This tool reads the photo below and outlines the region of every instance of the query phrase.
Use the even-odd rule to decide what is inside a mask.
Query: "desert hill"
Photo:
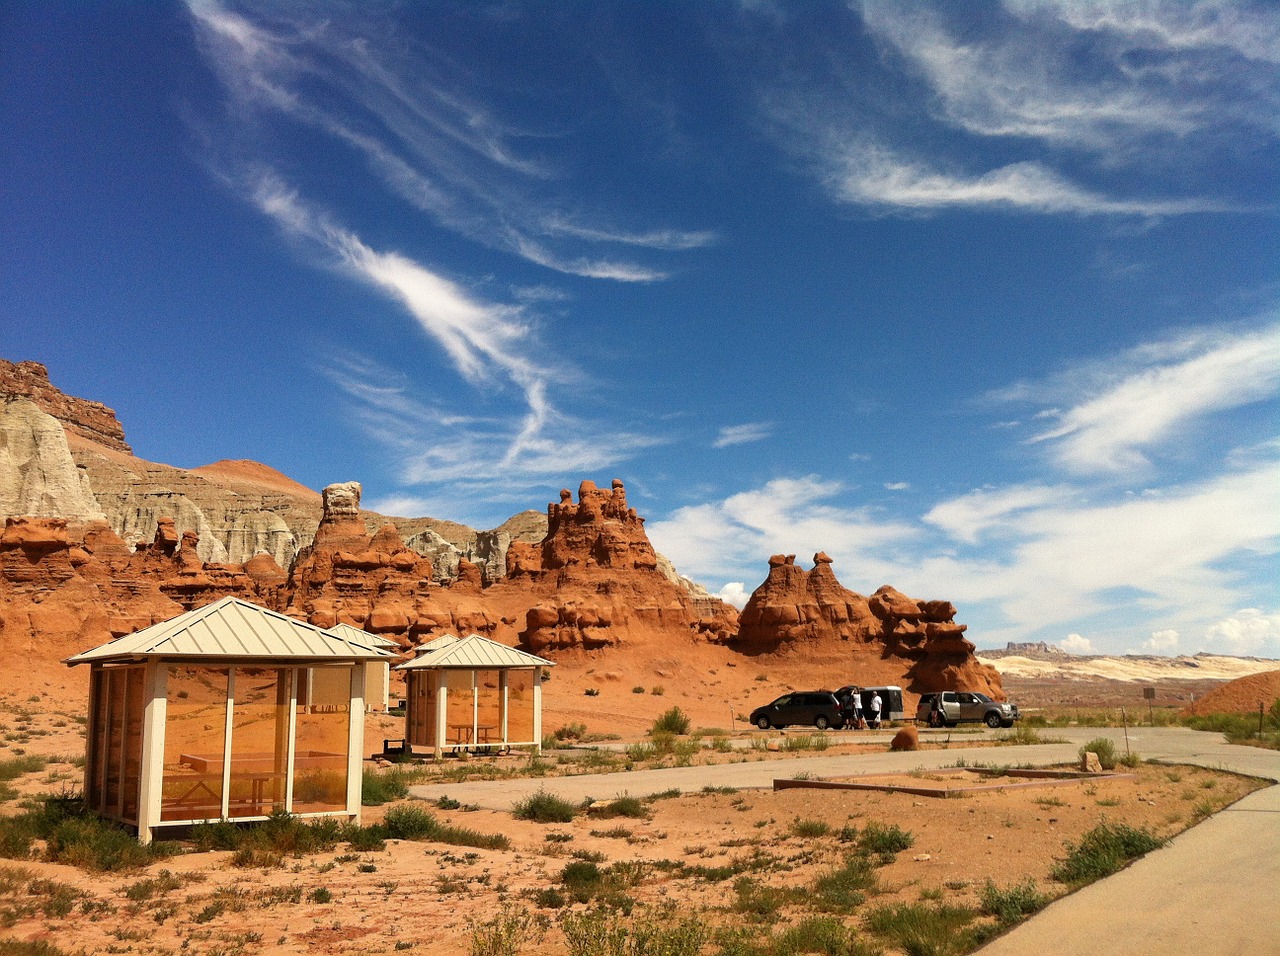
[[[1184,709],[1184,714],[1199,715],[1217,713],[1257,713],[1258,709],[1269,710],[1280,697],[1280,669],[1274,669],[1241,677],[1214,689]],[[1271,661],[1273,666],[1278,662]]]

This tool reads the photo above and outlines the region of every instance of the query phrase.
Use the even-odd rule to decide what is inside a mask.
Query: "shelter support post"
[[[144,844],[152,842],[155,827],[160,819],[163,784],[163,762],[165,727],[167,712],[167,688],[168,666],[151,659],[146,665],[144,681],[145,687],[142,736],[141,770],[139,782],[138,817],[137,824],[139,841]]]
[[[362,771],[364,740],[364,690],[365,678],[364,667],[356,665],[350,668],[350,689],[347,794],[346,800],[348,813],[353,823],[360,825],[362,801]]]
[[[542,686],[545,667],[535,667],[534,671],[532,692],[534,753],[541,754],[542,728]]]

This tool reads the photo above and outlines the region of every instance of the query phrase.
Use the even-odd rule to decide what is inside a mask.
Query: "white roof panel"
[[[398,652],[401,647],[398,643],[384,637],[361,630],[345,623],[340,623],[326,630],[339,638],[375,649]]]
[[[473,634],[461,639],[453,638],[449,640],[441,637],[430,643],[418,657],[401,665],[396,669],[442,668],[477,669],[545,667],[554,666],[554,662],[507,646],[484,637]],[[438,647],[431,646],[440,643]]]
[[[67,665],[136,659],[145,657],[272,660],[293,659],[348,661],[386,658],[385,653],[307,623],[232,597],[227,597],[68,658]]]

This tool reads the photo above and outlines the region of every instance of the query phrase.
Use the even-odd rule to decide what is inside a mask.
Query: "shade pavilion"
[[[389,682],[390,660],[382,659],[364,664],[365,681],[364,694],[366,712],[386,712],[389,706],[390,690]],[[394,656],[400,653],[400,645],[393,640],[361,630],[345,623],[340,623],[328,629],[330,633],[346,641],[367,646]]]
[[[438,757],[447,751],[505,749],[515,746],[528,746],[540,751],[542,734],[541,687],[553,662],[507,646],[476,634],[460,638],[452,635],[442,636],[421,647],[416,658],[396,667],[406,676],[406,746],[428,748]]]
[[[225,598],[71,657],[67,665],[91,665],[84,791],[87,804],[103,816],[137,827],[140,840],[148,842],[158,827],[214,820],[258,821],[280,809],[302,816],[343,816],[359,822],[361,803],[365,663],[385,659],[388,654],[306,623],[235,598]]]

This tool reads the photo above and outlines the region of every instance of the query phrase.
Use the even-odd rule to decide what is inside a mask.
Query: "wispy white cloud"
[[[1207,335],[1199,333],[1147,346],[1115,358],[1108,373],[1096,368],[1085,375],[1072,376],[1075,385],[1083,390],[1075,404],[1053,415],[1053,426],[1035,435],[1030,441],[1047,444],[1058,462],[1074,471],[1085,473],[1133,469],[1147,465],[1146,451],[1177,439],[1184,428],[1210,414],[1262,401],[1280,393],[1280,326],[1271,325],[1255,331]],[[1064,380],[1057,387],[1073,387]]]
[[[713,447],[720,448],[761,441],[771,436],[773,429],[772,423],[761,422],[728,426],[722,426],[719,431],[718,436],[713,443]]]
[[[911,485],[907,482],[890,482],[888,483],[884,483],[883,487],[887,490],[892,491],[899,491],[908,490]]]
[[[1276,132],[1274,74],[1268,68],[1275,54],[1241,58],[1240,53],[1261,54],[1268,38],[1280,34],[1280,15],[1261,6],[1198,4],[1194,10],[1181,3],[1108,4],[1012,0],[1005,6],[1015,17],[1007,23],[995,16],[976,32],[969,16],[913,3],[865,2],[860,8],[868,30],[899,54],[930,86],[936,117],[968,132],[988,136],[1028,138],[1071,149],[1110,153],[1108,159],[1159,143],[1185,142],[1192,134],[1224,122],[1242,122]],[[1080,59],[1087,58],[1090,69],[1080,70]]]
[[[1065,505],[1075,497],[1077,492],[1065,486],[1050,486],[1033,484],[975,490],[965,495],[936,504],[923,516],[922,520],[943,530],[955,539],[975,545],[986,534],[1011,529],[1022,514],[1048,507]]]
[[[243,123],[231,138],[264,150],[269,139],[262,131],[276,117],[318,130],[358,155],[389,190],[442,225],[484,245],[504,250],[561,273],[626,282],[648,282],[665,278],[666,270],[582,252],[580,246],[602,244],[665,251],[694,250],[715,241],[707,230],[621,229],[580,212],[580,201],[556,196],[560,172],[544,159],[520,152],[515,143],[546,141],[502,120],[467,88],[476,81],[467,65],[448,61],[439,51],[401,42],[389,11],[379,8],[315,11],[300,6],[187,0],[205,54],[221,78]]]
[[[838,45],[761,79],[761,112],[781,146],[807,159],[836,200],[883,213],[924,214],[945,209],[983,209],[1033,214],[1153,218],[1208,213],[1259,211],[1271,201],[1256,194],[1246,157],[1280,139],[1280,93],[1267,40],[1280,34],[1280,13],[1263,5],[1161,2],[1118,4],[1014,0],[976,13],[962,6],[893,0],[850,0],[849,9],[882,52],[876,73],[863,63],[850,70]],[[761,30],[773,29],[773,19],[761,17]]]
[[[978,175],[940,172],[922,160],[905,160],[881,146],[858,144],[831,147],[826,160],[834,167],[829,179],[834,196],[844,201],[871,207],[899,208],[926,211],[950,208],[996,208],[1050,214],[1163,216],[1199,212],[1224,211],[1230,208],[1222,203],[1197,199],[1178,200],[1115,198],[1080,187],[1038,162],[1018,162]]]

